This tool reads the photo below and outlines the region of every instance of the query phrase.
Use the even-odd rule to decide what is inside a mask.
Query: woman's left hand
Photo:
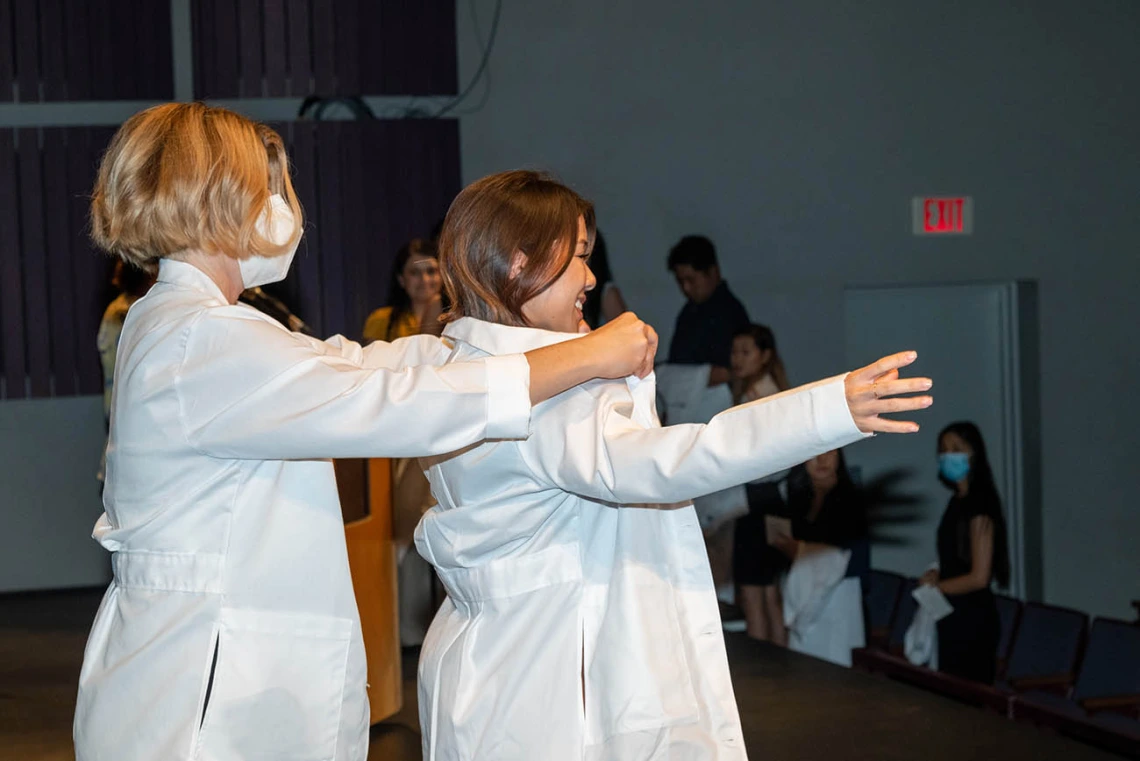
[[[912,411],[927,408],[934,402],[931,396],[898,397],[899,395],[928,391],[933,385],[929,378],[899,378],[899,369],[909,365],[917,359],[917,352],[909,351],[885,357],[870,365],[850,373],[845,380],[846,399],[856,426],[865,433],[879,432],[888,433],[913,433],[919,430],[918,423],[882,418],[882,414]]]

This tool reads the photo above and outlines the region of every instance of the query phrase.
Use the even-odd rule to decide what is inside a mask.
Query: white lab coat
[[[846,577],[851,551],[815,543],[801,547],[782,583],[783,612],[789,635],[789,649],[848,667],[852,664],[851,650],[865,646],[861,585],[858,577]]]
[[[292,333],[247,305],[230,305],[210,278],[187,263],[163,260],[156,286],[131,309],[123,330],[116,368],[103,514],[93,536],[112,553],[113,577],[90,633],[80,677],[73,736],[79,761],[176,760],[364,761],[367,751],[366,665],[333,469],[328,457],[417,456],[455,449],[486,438],[524,437],[530,424],[529,371],[524,357],[436,368],[449,354],[438,338],[422,337],[364,347],[340,338],[324,342]]]
[[[425,758],[431,761],[609,761],[746,759],[710,570],[695,512],[687,499],[781,469],[862,438],[846,406],[842,377],[725,412],[706,425],[659,426],[654,409],[654,379],[641,381],[593,381],[534,407],[531,437],[524,442],[492,441],[424,462],[438,503],[424,516],[416,530],[417,550],[437,568],[448,594],[429,631],[421,653],[419,701]],[[444,330],[458,360],[527,350],[575,338],[566,334],[495,325],[465,318]]]
[[[696,365],[664,364],[656,368],[658,398],[664,407],[664,414],[669,425],[685,423],[707,423],[718,414],[734,405],[728,384],[708,385],[712,364]],[[746,489],[742,484],[734,484],[725,489],[699,496],[692,501],[702,529],[707,534],[712,534],[727,521],[731,521],[748,514],[749,508]]]

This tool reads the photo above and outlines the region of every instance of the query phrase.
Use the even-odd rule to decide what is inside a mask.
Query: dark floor
[[[761,646],[735,634],[729,640],[729,654],[747,746],[755,759],[774,761],[974,761],[1094,761],[1114,756],[901,684],[853,672],[776,648]],[[86,591],[0,596],[0,761],[70,761],[74,758],[70,733],[76,682],[86,634],[102,591]],[[420,758],[420,741],[415,705],[415,652],[406,652],[404,661],[405,705],[401,713],[373,728],[370,761],[412,761]]]

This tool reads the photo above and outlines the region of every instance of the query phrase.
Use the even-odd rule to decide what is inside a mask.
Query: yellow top
[[[419,321],[411,311],[406,311],[401,314],[390,336],[389,329],[392,311],[392,307],[383,307],[376,310],[369,315],[363,328],[363,336],[366,342],[378,341],[387,341],[410,336],[418,335],[420,331]]]

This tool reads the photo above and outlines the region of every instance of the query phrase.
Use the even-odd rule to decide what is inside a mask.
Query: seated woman
[[[879,413],[924,408],[930,397],[878,398],[929,389],[929,379],[898,379],[898,369],[914,360],[910,352],[882,360],[869,368],[726,411],[706,425],[658,426],[653,380],[594,382],[535,407],[530,438],[524,442],[490,440],[425,462],[437,503],[415,530],[417,549],[437,569],[448,595],[424,641],[419,670],[420,707],[425,759],[706,759],[746,758],[712,580],[695,512],[687,499],[779,470],[877,431],[914,431],[915,424],[881,419]],[[483,178],[461,192],[448,212],[440,242],[441,270],[454,306],[444,333],[456,361],[576,340],[586,330],[580,306],[595,282],[587,264],[594,235],[592,205],[541,173],[518,171]]]
[[[434,582],[432,570],[416,552],[410,552],[414,529],[423,513],[434,503],[428,483],[413,458],[392,458],[391,463],[392,505],[392,537],[395,543],[398,567],[397,573],[399,637],[401,646],[419,646],[435,611],[433,588]],[[422,334],[439,336],[444,326],[439,319],[445,304],[435,242],[415,237],[398,250],[392,266],[387,305],[377,309],[369,315],[363,328],[364,342],[389,341]]]
[[[791,470],[788,477],[788,505],[792,523],[792,537],[780,536],[773,542],[793,563],[785,582],[785,600],[791,649],[846,666],[851,666],[851,649],[865,645],[860,570],[866,570],[867,524],[866,512],[860,496],[848,472],[842,451],[836,450],[822,454]]]
[[[422,334],[439,335],[443,324],[438,320],[445,306],[442,297],[441,281],[435,244],[426,239],[416,238],[401,247],[394,260],[389,286],[388,304],[373,311],[368,317],[363,329],[363,336],[366,342],[395,340],[399,338]]]
[[[787,472],[779,472],[746,485],[749,512],[735,523],[732,554],[733,576],[739,592],[738,600],[746,623],[746,632],[751,637],[783,646],[787,645],[787,632],[784,621],[779,585],[780,580],[790,562],[768,539],[766,527],[767,516],[786,517],[786,503],[780,492],[781,483],[786,482]],[[755,401],[790,389],[786,371],[771,329],[763,325],[752,324],[737,331],[733,339],[731,359],[733,401],[737,404]]]

